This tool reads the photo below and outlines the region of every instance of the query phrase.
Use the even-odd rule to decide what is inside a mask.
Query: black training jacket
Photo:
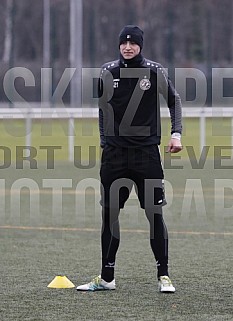
[[[99,83],[99,118],[100,140],[101,147],[108,145],[119,147],[139,147],[156,144],[160,144],[161,136],[160,103],[160,93],[165,99],[170,112],[171,120],[171,133],[181,133],[182,129],[181,118],[181,102],[180,97],[176,91],[165,70],[159,63],[146,59],[140,54],[131,60],[124,60],[122,56],[121,59],[104,64],[102,67]]]

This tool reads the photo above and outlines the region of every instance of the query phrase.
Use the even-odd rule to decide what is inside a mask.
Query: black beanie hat
[[[126,25],[121,31],[119,35],[119,47],[123,42],[127,41],[131,41],[134,42],[138,45],[139,45],[142,50],[143,46],[143,32],[138,26],[134,25]]]

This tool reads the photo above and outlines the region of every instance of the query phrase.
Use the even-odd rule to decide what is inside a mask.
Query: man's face
[[[131,59],[135,57],[135,56],[139,54],[140,50],[140,46],[133,42],[129,41],[124,41],[120,46],[120,52],[124,58],[125,59]]]

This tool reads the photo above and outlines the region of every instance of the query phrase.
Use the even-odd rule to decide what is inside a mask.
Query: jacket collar
[[[120,66],[122,67],[131,68],[140,67],[142,63],[144,60],[144,58],[140,52],[138,55],[131,59],[124,59],[124,58],[120,53]]]

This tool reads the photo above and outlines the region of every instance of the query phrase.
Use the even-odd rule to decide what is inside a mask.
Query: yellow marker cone
[[[50,288],[72,288],[76,286],[65,276],[56,276],[47,287]]]

